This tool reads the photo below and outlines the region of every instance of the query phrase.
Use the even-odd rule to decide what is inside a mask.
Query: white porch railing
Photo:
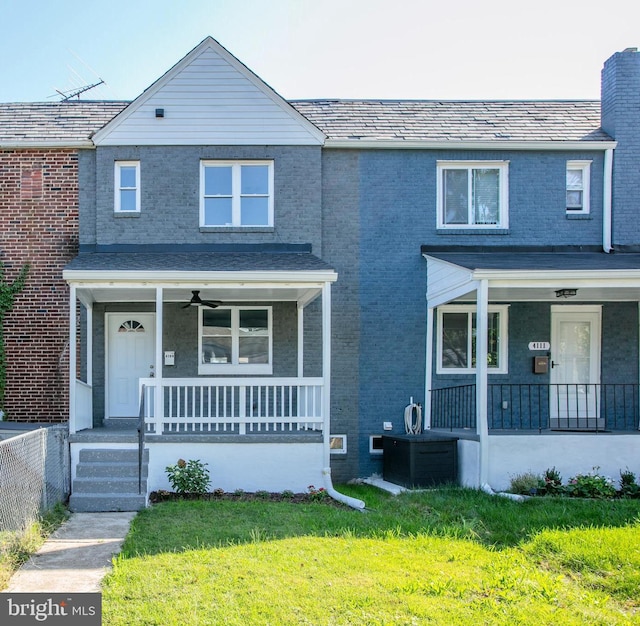
[[[148,378],[140,380],[142,392],[142,411],[146,433],[158,435],[180,433],[225,433],[242,435],[253,433],[292,433],[306,431],[322,431],[325,426],[325,412],[323,408],[323,378],[168,378],[162,379]],[[160,410],[155,409],[159,402]]]

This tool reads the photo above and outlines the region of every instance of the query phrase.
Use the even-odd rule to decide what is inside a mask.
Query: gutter
[[[612,250],[612,181],[613,159],[613,148],[609,148],[605,150],[604,159],[603,188],[603,251],[609,254]]]

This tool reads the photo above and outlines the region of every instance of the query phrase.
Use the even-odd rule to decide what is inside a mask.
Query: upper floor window
[[[438,326],[437,343],[437,372],[443,374],[450,373],[454,374],[471,373],[475,372],[476,364],[476,307],[472,305],[447,305],[438,308],[437,317]],[[488,312],[488,326],[487,363],[490,373],[507,373],[507,347],[508,309],[507,305],[489,305]]]
[[[199,374],[223,373],[230,374],[237,373],[270,375],[272,371],[272,315],[270,307],[258,307],[242,306],[240,307],[220,307],[213,309],[200,306],[199,313],[200,342],[199,349]]]
[[[438,227],[450,229],[461,228],[508,228],[508,161],[474,161],[468,162],[454,161],[452,162],[437,162],[437,183]]]
[[[128,212],[126,213],[140,212],[140,161],[115,161],[115,183],[114,187],[115,191],[114,206],[115,212]]]
[[[589,201],[590,195],[590,161],[568,161],[566,168],[566,212],[572,214],[588,214],[590,211]]]
[[[273,226],[273,162],[267,161],[201,161],[201,199],[200,222],[201,226],[252,227],[258,226],[267,227]]]

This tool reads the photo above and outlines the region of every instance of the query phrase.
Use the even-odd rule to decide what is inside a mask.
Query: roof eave
[[[48,141],[36,140],[0,141],[0,149],[61,149],[95,149],[95,145],[90,139],[85,140],[52,140]]]
[[[618,143],[612,140],[592,141],[522,141],[500,140],[475,141],[457,140],[442,140],[438,141],[420,140],[395,140],[327,139],[324,148],[357,149],[434,149],[487,150],[602,150],[615,149]]]

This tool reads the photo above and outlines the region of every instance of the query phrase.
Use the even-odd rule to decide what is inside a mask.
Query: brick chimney
[[[628,48],[623,51],[616,53],[605,62],[601,75],[601,127],[618,143],[614,153],[612,186],[613,242],[614,250],[640,249],[640,54],[636,48]]]

